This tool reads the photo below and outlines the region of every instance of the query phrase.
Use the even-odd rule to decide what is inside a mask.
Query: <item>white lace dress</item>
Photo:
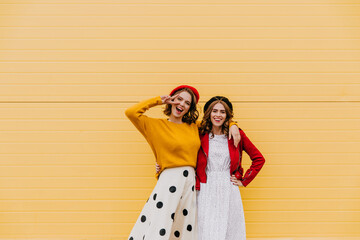
[[[213,139],[210,135],[209,144],[209,149],[208,160],[206,169],[207,179],[207,183],[200,183],[200,190],[197,194],[198,224],[198,240],[245,240],[246,238],[244,215],[242,201],[239,188],[231,183],[230,178],[230,159],[227,139],[225,135],[214,135]]]

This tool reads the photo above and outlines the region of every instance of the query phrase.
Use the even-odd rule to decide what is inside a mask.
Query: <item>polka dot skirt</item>
[[[195,179],[195,173],[193,168],[188,166],[181,167],[166,169],[162,172],[154,189],[144,207],[128,238],[130,240],[151,240],[174,239],[195,240],[197,239],[196,212],[196,192],[194,191]]]

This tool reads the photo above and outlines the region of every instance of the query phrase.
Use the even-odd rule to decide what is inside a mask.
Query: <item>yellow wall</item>
[[[265,155],[267,163],[257,178],[245,189],[241,189],[245,210],[248,239],[309,239],[353,240],[360,239],[360,19],[359,0],[186,0],[176,1],[154,0],[0,0],[0,239],[125,240],[154,184],[154,160],[150,149],[143,138],[125,117],[124,110],[139,100],[167,93],[175,86],[182,83],[194,85],[201,93],[200,107],[213,95],[226,95],[234,102],[236,118],[247,134]],[[152,116],[162,116],[158,106],[148,114]],[[245,158],[246,167],[250,160]]]

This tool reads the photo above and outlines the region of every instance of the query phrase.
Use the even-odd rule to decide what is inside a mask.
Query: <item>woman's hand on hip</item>
[[[241,187],[244,187],[241,181],[236,178],[235,175],[232,175],[230,179],[230,180],[233,184],[234,185]]]

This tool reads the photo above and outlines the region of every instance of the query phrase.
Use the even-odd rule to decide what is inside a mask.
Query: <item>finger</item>
[[[179,93],[175,95],[170,98],[172,102],[176,97],[178,97],[179,96]]]
[[[178,102],[169,102],[169,104],[174,105],[176,105],[174,106],[181,104]]]
[[[163,101],[163,103],[164,103],[168,104],[169,102],[169,96],[166,96]]]

